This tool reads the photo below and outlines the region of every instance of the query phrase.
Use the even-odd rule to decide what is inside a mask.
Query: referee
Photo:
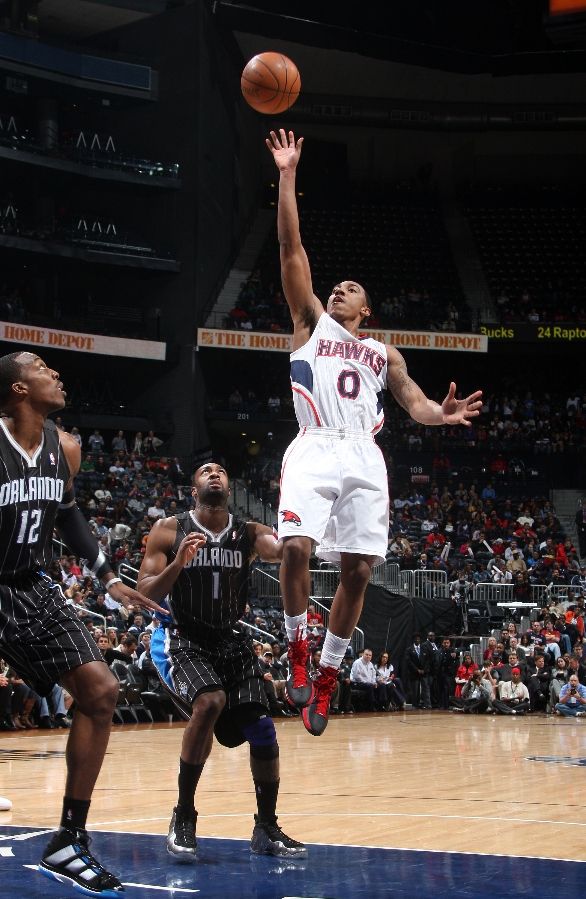
[[[249,742],[250,763],[258,809],[250,849],[257,854],[306,857],[306,846],[286,836],[277,823],[276,808],[279,785],[279,750],[263,684],[263,674],[249,638],[232,630],[246,609],[250,561],[257,555],[266,561],[280,561],[283,549],[270,528],[257,523],[239,521],[228,511],[229,477],[221,465],[211,462],[198,468],[193,477],[194,508],[190,512],[158,520],[151,531],[137,582],[140,590],[158,602],[168,596],[173,622],[154,631],[151,643],[151,658],[189,721],[184,731],[180,758],[177,805],[174,809],[167,840],[167,850],[179,863],[196,861],[196,829],[195,792],[215,736],[224,746],[233,747]]]
[[[75,699],[75,712],[66,750],[67,776],[60,827],[45,850],[38,871],[53,879],[69,883],[91,895],[116,898],[124,890],[119,880],[100,865],[90,851],[86,823],[93,789],[105,755],[119,686],[89,633],[68,605],[60,587],[45,574],[53,558],[52,541],[54,528],[71,550],[84,559],[112,597],[125,606],[131,604],[162,612],[159,606],[125,585],[113,573],[75,502],[73,480],[80,467],[80,447],[70,435],[57,429],[46,416],[64,407],[66,395],[58,374],[34,353],[23,351],[0,357],[0,654],[33,690],[45,697],[57,682],[62,684]]]

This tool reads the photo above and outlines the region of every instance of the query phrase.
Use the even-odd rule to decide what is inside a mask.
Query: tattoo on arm
[[[388,380],[389,387],[396,401],[408,412],[411,402],[416,399],[421,392],[417,386],[412,380],[407,372],[406,365],[404,361],[394,369],[389,369]]]

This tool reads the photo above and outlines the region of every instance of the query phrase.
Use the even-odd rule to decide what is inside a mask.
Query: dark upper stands
[[[467,211],[476,240],[487,280],[502,321],[585,321],[584,288],[586,281],[586,198],[578,190],[571,195],[560,189],[545,187],[522,190],[509,187],[474,189],[467,199]]]

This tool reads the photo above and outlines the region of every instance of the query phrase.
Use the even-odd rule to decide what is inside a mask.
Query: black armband
[[[97,541],[91,531],[88,523],[76,504],[73,490],[66,492],[63,497],[63,502],[59,507],[55,522],[57,531],[69,548],[80,558],[85,559],[94,576],[101,579],[113,571],[105,555],[100,549]]]

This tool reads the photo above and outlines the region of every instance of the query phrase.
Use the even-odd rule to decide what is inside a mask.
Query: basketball
[[[253,57],[244,68],[241,78],[241,89],[245,100],[254,109],[262,114],[272,115],[284,112],[295,103],[299,95],[301,84],[300,74],[294,62],[285,55],[275,52],[264,52]]]

